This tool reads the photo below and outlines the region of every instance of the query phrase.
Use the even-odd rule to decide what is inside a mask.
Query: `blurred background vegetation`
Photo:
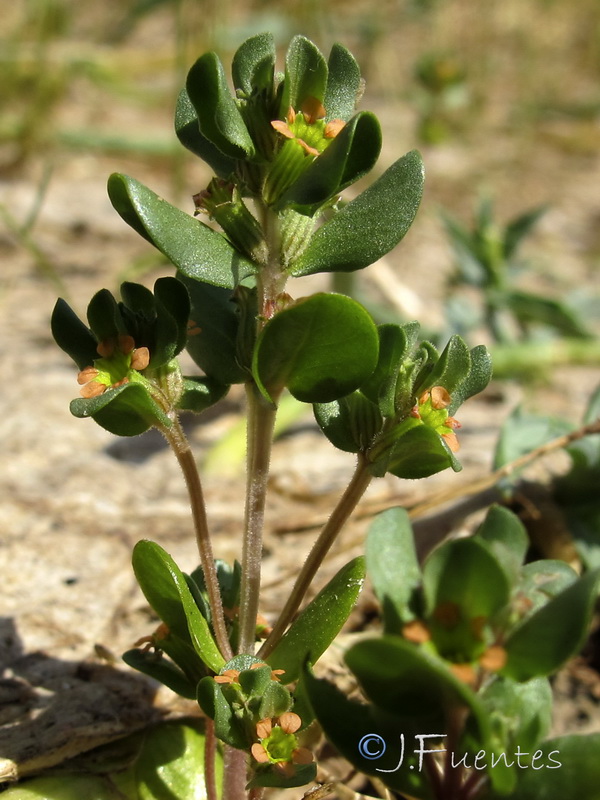
[[[189,65],[206,49],[216,49],[225,63],[246,36],[266,30],[272,31],[283,52],[292,34],[307,34],[325,53],[335,40],[347,45],[359,60],[367,86],[362,107],[374,110],[382,121],[384,144],[380,172],[407,149],[421,148],[429,177],[422,215],[404,247],[402,279],[411,290],[397,301],[409,317],[419,312],[418,296],[436,287],[439,310],[453,291],[453,249],[439,212],[444,209],[469,227],[484,197],[491,201],[500,228],[535,207],[549,206],[528,235],[534,242],[523,247],[528,266],[520,280],[524,289],[542,286],[553,298],[572,298],[580,314],[591,319],[598,314],[588,287],[596,285],[600,258],[600,4],[595,0],[504,0],[500,4],[478,0],[283,0],[108,0],[94,4],[73,0],[4,0],[0,48],[0,245],[25,249],[35,271],[61,287],[69,270],[56,243],[45,244],[37,218],[52,205],[52,187],[67,180],[74,196],[83,171],[101,186],[112,170],[128,172],[169,194],[170,199],[193,211],[188,199],[208,178],[199,164],[179,146],[172,134],[172,109]],[[122,256],[121,274],[132,257],[138,271],[154,263],[143,246]],[[440,309],[428,322],[440,331],[448,324],[447,313]],[[13,187],[25,184],[32,190],[26,203]],[[57,203],[52,220],[72,213]],[[83,215],[87,197],[72,200]],[[398,261],[394,255],[388,264],[397,275]]]

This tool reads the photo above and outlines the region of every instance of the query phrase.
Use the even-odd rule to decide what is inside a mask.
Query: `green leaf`
[[[234,713],[230,704],[227,700],[220,685],[210,677],[205,677],[199,683],[197,689],[197,700],[202,710],[215,724],[215,734],[222,741],[237,749],[247,749],[250,741],[242,721]]]
[[[234,158],[230,158],[224,154],[200,132],[198,117],[186,89],[182,89],[178,97],[175,114],[175,131],[180,141],[186,148],[206,162],[219,177],[226,179],[230,177],[235,170],[236,162]]]
[[[299,678],[304,663],[308,660],[315,663],[342,628],[355,604],[364,580],[364,560],[360,557],[352,560],[339,571],[299,615],[268,657],[267,662],[275,669],[285,670],[282,680],[287,684]]]
[[[153,652],[145,652],[139,649],[133,649],[124,653],[122,657],[127,665],[151,677],[165,685],[177,694],[188,699],[196,699],[196,687],[177,666],[167,659],[158,656]]]
[[[398,427],[401,431],[396,441],[392,441],[389,447],[377,457],[372,466],[373,473],[377,476],[381,476],[388,472],[398,477],[411,480],[427,477],[448,468],[459,471],[463,468],[437,432],[416,420],[407,419]],[[391,434],[392,438],[396,432],[392,430]]]
[[[502,425],[494,457],[494,469],[497,469],[559,436],[570,432],[574,425],[563,419],[556,419],[526,412],[522,407],[517,407]]]
[[[448,408],[449,415],[453,415],[456,411],[466,400],[484,390],[489,383],[492,377],[493,369],[492,359],[490,353],[484,345],[480,345],[471,349],[470,354],[470,359],[471,365],[468,373],[460,383],[453,390],[450,406]]]
[[[322,102],[324,98],[327,79],[327,64],[323,56],[315,45],[304,36],[298,35],[293,38],[286,53],[285,77],[280,107],[279,117],[283,119],[291,106],[296,111],[300,110],[301,106],[306,99],[313,97]]]
[[[173,800],[173,798],[185,798],[185,800],[205,800],[206,794],[204,775],[204,755],[205,739],[203,733],[191,723],[171,723],[160,726],[149,732],[145,738],[144,745],[135,766],[136,783],[139,790],[139,800]],[[222,773],[221,758],[217,752],[216,760],[217,784]]]
[[[189,71],[186,83],[187,92],[198,118],[201,133],[223,153],[230,158],[237,159],[253,158],[254,152],[254,145],[235,101],[230,92],[222,65],[217,55],[211,52],[200,57]]]
[[[413,345],[412,335],[415,325],[418,332],[418,323],[410,323],[404,326],[389,324],[379,325],[378,329],[380,341],[378,364],[369,379],[361,387],[361,391],[373,402],[379,405],[382,415],[388,417],[394,417],[395,410],[396,389],[400,367]]]
[[[173,277],[164,277],[157,280],[154,285],[154,295],[156,299],[157,311],[157,317],[155,329],[155,357],[151,359],[151,365],[161,365],[170,361],[180,353],[186,345],[188,333],[188,325],[190,317],[190,301],[188,292],[181,282]]]
[[[510,577],[516,580],[526,555],[529,544],[529,540],[525,528],[516,515],[504,507],[494,504],[489,510],[484,521],[477,531],[476,535],[485,541],[494,555]]]
[[[423,586],[426,609],[433,640],[439,652],[449,659],[461,663],[472,661],[493,642],[486,639],[482,628],[507,606],[510,595],[510,584],[506,573],[485,542],[475,537],[469,537],[443,543],[431,553],[423,568]]]
[[[396,162],[375,182],[316,231],[304,253],[295,263],[291,272],[295,276],[332,271],[352,271],[363,268],[376,261],[395,247],[408,231],[415,217],[423,191],[424,175],[421,157],[416,151],[412,151]]]
[[[262,696],[258,712],[260,719],[271,718],[277,717],[290,710],[292,703],[292,699],[289,691],[281,684],[271,680],[264,692]]]
[[[392,508],[378,515],[369,528],[366,543],[366,557],[367,573],[372,583],[376,596],[382,605],[385,633],[399,633],[402,625],[415,619],[416,615],[417,594],[422,578],[415,547],[413,530],[407,512],[401,508]]]
[[[368,173],[374,166],[378,159],[381,147],[381,130],[377,118],[369,112],[361,112],[348,122],[323,153],[314,160],[276,203],[279,208],[290,206],[301,212],[312,216],[325,202]]]
[[[294,397],[304,402],[329,402],[352,392],[370,375],[376,365],[378,352],[378,336],[376,327],[367,311],[357,302],[343,295],[320,293],[300,300],[278,313],[266,324],[258,338],[254,354],[253,374],[261,391],[267,399],[274,399],[286,386]]]
[[[521,323],[536,323],[545,325],[559,332],[564,336],[587,338],[591,337],[591,333],[576,313],[563,303],[554,299],[522,291],[514,290],[505,293],[504,300],[506,306]]]
[[[520,758],[524,768],[517,770],[517,782],[513,796],[519,800],[564,800],[571,797],[596,798],[600,782],[600,761],[597,757],[600,746],[600,733],[594,733],[585,735],[567,735],[547,740],[533,753],[529,753],[530,758]],[[497,795],[493,795],[492,800],[496,800]]]
[[[506,226],[503,239],[504,259],[509,260],[514,256],[515,252],[523,238],[530,232],[540,218],[547,210],[547,206],[542,206],[533,209],[515,218]]]
[[[383,418],[377,406],[368,399],[359,390],[330,403],[314,405],[315,418],[321,429],[332,444],[343,451],[355,453],[367,449],[375,436],[380,430],[383,423]]]
[[[528,618],[510,634],[505,644],[508,659],[501,673],[518,681],[524,681],[537,676],[549,675],[558,669],[568,658],[577,653],[585,640],[595,600],[597,596],[600,570],[595,570],[587,573],[567,588],[555,596]]]
[[[127,333],[121,315],[117,302],[111,292],[103,288],[93,296],[87,308],[87,314],[89,326],[99,342],[116,337],[121,334]]]
[[[345,759],[355,766],[361,773],[378,778],[392,789],[420,800],[433,800],[434,795],[427,781],[425,769],[420,771],[417,759],[413,752],[412,740],[405,740],[403,749],[401,736],[405,731],[394,717],[383,713],[374,706],[353,701],[328,681],[315,678],[306,668],[302,678],[315,714],[327,738]]]
[[[432,370],[427,375],[426,379],[427,387],[442,385],[452,396],[454,391],[468,376],[471,366],[470,352],[464,340],[459,335],[453,335],[448,342]],[[420,389],[426,387],[416,386],[415,390],[418,394]]]
[[[396,718],[399,731],[424,733],[446,733],[449,719],[461,709],[468,709],[472,717],[473,727],[479,741],[484,745],[489,741],[489,721],[479,698],[467,685],[453,675],[446,663],[412,644],[396,636],[384,636],[378,639],[362,641],[352,646],[346,654],[346,662],[357,678],[367,698],[382,710]]]
[[[546,678],[536,678],[523,683],[518,683],[502,677],[496,677],[482,689],[479,695],[489,715],[493,733],[494,748],[507,753],[513,752],[518,744],[523,751],[534,749],[547,735],[551,727],[553,698],[550,683]]]
[[[124,795],[119,787],[109,782],[102,776],[72,773],[58,776],[44,776],[23,782],[16,786],[8,788],[4,793],[6,800],[81,800],[81,798],[93,798],[99,800],[138,800],[138,795],[129,793]]]
[[[272,86],[273,82],[276,53],[274,38],[271,33],[262,33],[246,39],[235,53],[232,62],[232,73],[233,83],[236,89],[241,91],[247,96],[251,95],[255,89],[268,89]]]
[[[222,384],[210,377],[194,376],[189,377],[184,377],[183,386],[183,390],[176,407],[183,410],[191,411],[198,414],[220,401],[227,393],[230,387],[226,384]]]
[[[108,191],[110,199],[115,209],[128,224],[161,252],[186,276],[218,286],[232,288],[240,281],[254,272],[253,264],[236,251],[221,234],[168,203],[142,184],[130,177],[115,173],[109,178]]]
[[[346,120],[353,116],[361,89],[362,84],[359,66],[354,57],[345,47],[337,43],[332,46],[328,61],[328,77],[323,102],[326,112],[326,120],[341,119]]]
[[[190,318],[195,323],[195,327],[191,329],[186,348],[194,361],[208,375],[224,384],[242,383],[248,379],[249,375],[238,363],[237,342],[240,320],[231,290],[211,285],[179,274],[178,277],[188,290],[191,303]]]
[[[273,769],[261,770],[255,773],[247,785],[248,790],[257,787],[292,788],[306,785],[314,781],[316,776],[317,766],[315,762],[306,764],[295,765],[293,775],[287,776],[278,770]]]
[[[77,316],[65,300],[59,298],[54,307],[51,319],[51,328],[52,334],[58,346],[70,356],[80,370],[92,365],[93,361],[98,358],[97,348],[98,342],[88,328]]]
[[[115,435],[124,436],[133,436],[141,434],[151,427],[156,426],[168,428],[173,423],[170,419],[151,397],[143,384],[130,382],[115,388],[109,389],[99,396],[90,399],[78,398],[72,401],[70,405],[70,411],[75,417],[82,418],[92,417],[96,423]]]
[[[146,598],[161,619],[176,636],[191,643],[202,660],[211,670],[218,672],[224,664],[224,660],[217,647],[206,622],[194,600],[184,576],[168,553],[156,543],[146,540],[136,543],[133,553],[133,565],[137,580]]]

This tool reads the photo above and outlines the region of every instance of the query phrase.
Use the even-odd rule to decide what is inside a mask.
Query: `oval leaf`
[[[217,55],[211,52],[200,57],[189,71],[186,83],[187,93],[198,117],[201,133],[223,153],[230,158],[242,159],[254,156],[254,145],[235,101],[230,92],[222,65]]]
[[[286,386],[294,397],[304,402],[329,402],[352,392],[371,374],[377,362],[378,350],[378,335],[376,327],[367,311],[357,302],[343,295],[321,293],[300,300],[277,314],[266,324],[257,341],[253,363],[253,375],[266,399],[274,400]]]
[[[414,542],[414,533],[407,512],[401,508],[392,508],[377,516],[369,529],[366,542],[366,557],[367,571],[378,599],[382,606],[386,633],[399,632],[402,625],[415,619],[416,594],[422,579]]]
[[[305,100],[311,96],[323,102],[327,78],[327,64],[323,56],[315,45],[304,36],[298,35],[293,38],[286,54],[285,78],[280,107],[280,118],[284,119],[290,107],[298,111]]]
[[[373,184],[316,231],[307,249],[294,265],[291,273],[296,276],[331,271],[352,271],[363,268],[376,261],[395,247],[409,230],[418,209],[423,191],[424,175],[422,160],[418,152],[412,151],[396,162]]]
[[[213,671],[218,672],[223,666],[224,660],[217,647],[206,622],[194,600],[184,576],[168,553],[156,543],[142,539],[134,548],[132,561],[137,580],[150,605],[174,634],[185,641],[190,641],[203,662]]]
[[[114,174],[109,178],[108,187],[109,197],[115,209],[129,225],[158,249],[186,276],[218,286],[232,288],[243,278],[254,273],[254,265],[237,252],[221,234],[168,203],[135,179],[119,174]]]
[[[328,76],[323,105],[326,111],[326,120],[340,119],[347,120],[354,114],[356,105],[361,91],[362,84],[359,66],[354,57],[345,47],[337,43],[332,46],[328,61]]]
[[[115,435],[124,436],[136,436],[154,426],[168,428],[173,423],[160,407],[153,400],[146,389],[140,384],[131,382],[107,391],[92,399],[77,398],[70,403],[70,411],[75,417],[82,418],[91,417],[99,425]]]
[[[218,176],[225,179],[230,177],[236,166],[235,159],[226,156],[200,132],[198,117],[186,89],[182,89],[178,97],[175,114],[175,131],[180,141],[186,148],[206,162]]]
[[[322,154],[303,172],[298,180],[282,196],[278,202],[278,207],[291,206],[305,214],[313,215],[322,204],[368,173],[376,163],[381,149],[381,128],[375,115],[367,112],[359,113],[346,125]]]
[[[595,570],[588,573],[555,596],[514,631],[505,643],[508,658],[502,674],[519,681],[550,674],[555,671],[582,646],[589,625],[590,617],[598,591],[598,581],[600,577],[600,570]]]
[[[284,669],[286,674],[281,678],[286,684],[298,679],[304,664],[307,660],[315,663],[342,628],[355,604],[364,580],[364,558],[358,557],[347,564],[339,571],[299,615],[268,657],[267,662],[275,669]]]

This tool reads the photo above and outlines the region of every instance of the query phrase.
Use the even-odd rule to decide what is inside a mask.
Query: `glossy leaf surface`
[[[158,405],[153,401],[146,388],[142,384],[130,382],[116,388],[110,389],[98,396],[90,399],[78,398],[72,401],[70,405],[70,411],[75,417],[82,418],[92,417],[99,425],[115,435],[124,436],[133,436],[141,434],[153,426],[157,425],[167,428],[171,426],[171,421]]]
[[[135,179],[119,174],[114,174],[109,178],[108,187],[109,196],[115,209],[129,225],[158,249],[186,276],[218,286],[232,288],[243,278],[253,274],[255,266],[236,251],[223,236],[161,198]]]
[[[360,557],[352,560],[339,571],[299,615],[268,657],[267,662],[275,669],[286,670],[281,680],[287,684],[298,679],[306,660],[315,663],[341,630],[355,604],[363,583],[365,574],[364,559]]]
[[[189,292],[191,304],[190,318],[196,325],[191,326],[186,348],[194,361],[205,373],[224,384],[240,383],[248,379],[248,373],[239,365],[237,343],[240,320],[231,290],[215,286],[180,275],[180,279]]]
[[[229,88],[222,64],[215,53],[206,53],[197,60],[188,73],[186,87],[189,98],[196,111],[201,133],[223,153],[230,158],[241,159],[254,156],[254,145],[238,108]]]
[[[277,314],[266,324],[257,341],[254,355],[253,374],[263,394],[269,399],[276,398],[286,386],[292,395],[303,402],[329,402],[352,392],[368,377],[376,365],[378,350],[378,336],[376,327],[367,311],[357,302],[343,295],[320,293],[300,300]]]
[[[362,112],[354,117],[341,131],[322,154],[305,170],[297,181],[282,196],[278,202],[279,207],[291,206],[304,213],[311,215],[315,213],[321,205],[366,174],[373,168],[378,159],[381,147],[381,131],[377,117],[367,112]]]
[[[205,664],[215,672],[219,671],[224,662],[206,622],[194,600],[184,576],[168,553],[156,543],[146,540],[136,543],[133,553],[133,565],[137,580],[149,603],[174,634],[185,641],[190,641],[196,651]]]
[[[484,744],[489,738],[489,722],[478,697],[468,686],[452,674],[446,663],[425,652],[413,644],[395,636],[384,636],[378,639],[362,641],[350,648],[346,655],[346,662],[358,679],[367,698],[385,712],[396,716],[401,730],[424,733],[445,731],[449,714],[460,708],[466,707],[470,711],[478,740]]]
[[[354,271],[372,264],[395,247],[408,231],[415,217],[422,195],[424,180],[423,164],[420,156],[416,151],[412,151],[396,162],[375,182],[315,232],[309,246],[293,266],[290,273],[296,276],[332,271]]]
[[[56,303],[52,314],[51,323],[52,334],[59,347],[69,355],[80,369],[92,365],[93,361],[98,358],[97,348],[98,342],[89,329],[78,317],[65,300],[59,298]]]
[[[422,800],[434,800],[424,772],[418,769],[418,761],[411,746],[402,747],[401,735],[407,729],[399,727],[398,719],[383,712],[375,706],[352,701],[329,681],[315,678],[309,670],[305,670],[303,679],[311,704],[328,740],[334,745],[341,755],[363,773],[377,778],[394,790]],[[397,767],[402,759],[401,768]]]
[[[190,99],[186,89],[182,89],[178,97],[175,115],[175,131],[180,141],[186,148],[206,162],[219,177],[226,179],[234,172],[236,165],[236,160],[225,155],[210,141],[201,133],[197,113]]]

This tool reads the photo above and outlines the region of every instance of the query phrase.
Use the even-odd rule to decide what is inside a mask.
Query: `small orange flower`
[[[324,123],[326,111],[322,104],[317,98],[309,97],[302,103],[300,114],[290,107],[284,120],[275,120],[271,122],[272,127],[285,138],[296,141],[304,150],[306,154],[316,157],[326,148],[330,140],[336,137],[345,125],[345,121],[338,119]]]
[[[214,678],[215,682],[222,684],[228,684],[239,683],[239,677],[240,671],[233,669],[228,669],[223,671],[220,675],[216,675]]]
[[[117,338],[100,341],[97,347],[97,351],[100,358],[94,361],[93,366],[86,367],[78,373],[77,381],[81,386],[80,395],[87,399],[99,396],[104,393],[107,389],[116,388],[129,382],[133,371],[139,372],[147,368],[150,362],[150,353],[147,347],[136,348],[134,339],[128,335],[121,335]]]
[[[254,759],[260,764],[271,764],[280,772],[287,777],[291,777],[295,771],[295,765],[310,764],[313,760],[313,754],[306,748],[298,746],[296,733],[302,725],[301,718],[293,712],[286,712],[274,719],[264,719],[258,722],[256,728],[256,734],[259,741],[254,743],[251,748],[251,753]]]

